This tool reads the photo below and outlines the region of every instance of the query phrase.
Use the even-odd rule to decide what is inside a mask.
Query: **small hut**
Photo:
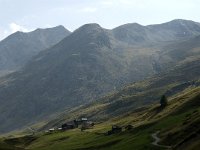
[[[108,135],[109,135],[122,132],[122,127],[115,125],[113,125],[112,128],[112,130],[108,131]]]
[[[92,121],[86,121],[88,122],[83,122],[82,125],[81,130],[89,129],[93,128],[94,124]]]
[[[50,130],[49,128],[49,132],[54,132],[55,130],[55,128],[51,128]]]
[[[62,130],[74,129],[75,128],[74,124],[72,124],[66,123],[62,125]]]

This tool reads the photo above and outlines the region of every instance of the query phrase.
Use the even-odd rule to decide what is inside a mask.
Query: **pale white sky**
[[[51,27],[59,25],[64,25],[68,29],[72,31],[86,23],[96,23],[100,24],[103,28],[113,28],[122,24],[136,22],[143,25],[154,24],[166,22],[175,19],[185,19],[200,22],[200,0],[0,0],[0,40],[4,38],[10,34],[18,31],[22,31],[26,32],[31,31],[37,28],[44,28]]]

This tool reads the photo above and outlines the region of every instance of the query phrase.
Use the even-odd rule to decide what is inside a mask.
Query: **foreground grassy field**
[[[160,131],[159,137],[162,139],[160,143],[168,146],[172,146],[172,149],[191,150],[199,150],[200,142],[200,125],[200,88],[190,88],[172,97],[166,108],[162,109],[158,105],[152,105],[136,110],[135,111],[118,117],[102,123],[96,124],[94,128],[81,132],[80,129],[76,129],[63,132],[57,132],[49,134],[50,133],[46,134],[42,132],[38,133],[35,135],[30,135],[14,138],[2,138],[0,141],[0,149],[5,150],[23,149],[38,150],[128,150],[132,149],[141,150],[159,150],[166,149],[156,146],[152,145],[153,140],[151,136],[154,132]],[[112,124],[123,126],[130,124],[134,126],[134,128],[117,134],[109,135],[105,135],[106,132],[111,129]]]

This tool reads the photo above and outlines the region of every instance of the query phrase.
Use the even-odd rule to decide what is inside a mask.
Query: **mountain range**
[[[68,111],[78,106],[88,104],[99,99],[105,104],[107,103],[100,98],[111,92],[115,92],[119,90],[124,86],[131,83],[138,82],[132,85],[135,88],[127,88],[131,98],[124,102],[122,98],[126,91],[122,90],[122,95],[113,96],[113,101],[111,106],[108,110],[109,112],[113,110],[112,116],[119,114],[129,108],[132,109],[156,101],[163,92],[181,85],[192,80],[198,80],[199,76],[198,68],[200,53],[200,24],[192,21],[178,19],[163,24],[144,26],[134,23],[120,26],[111,30],[105,29],[97,24],[86,24],[71,33],[59,26],[59,32],[53,33],[56,35],[47,36],[50,40],[39,48],[34,48],[34,44],[40,42],[33,42],[33,45],[29,45],[30,49],[27,55],[22,51],[23,55],[18,58],[20,63],[16,66],[11,63],[6,67],[1,69],[16,69],[17,71],[0,78],[0,122],[4,122],[0,127],[0,132],[6,132],[23,127],[27,125],[38,121],[65,110]],[[9,41],[12,35],[0,43],[0,48],[3,42]],[[161,91],[157,90],[163,86],[166,86]],[[29,41],[38,41],[37,37]],[[17,32],[13,35],[25,34]],[[28,57],[23,61],[24,55]],[[144,91],[150,96],[148,97],[143,92]],[[126,107],[118,108],[123,105]],[[36,33],[41,30],[35,30]],[[22,68],[17,70],[18,66]],[[160,92],[159,95],[154,93]],[[152,79],[145,79],[152,77]]]
[[[57,26],[57,27],[45,29],[38,29],[34,31],[27,33],[19,32],[19,31],[9,36],[5,39],[1,41],[0,42],[0,76],[4,75],[11,72],[15,71],[24,66],[32,57],[36,55],[41,51],[51,47],[59,42],[65,37],[70,34],[70,31],[69,31],[62,26]]]

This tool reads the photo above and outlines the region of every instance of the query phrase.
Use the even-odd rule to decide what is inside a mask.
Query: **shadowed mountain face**
[[[5,39],[0,42],[0,75],[3,75],[3,73],[7,73],[11,71],[14,71],[18,69],[28,62],[32,57],[36,55],[41,51],[46,49],[56,44],[64,38],[70,34],[71,33],[62,26],[57,26],[57,27],[46,29],[38,29],[29,33],[17,32],[11,35]]]
[[[144,26],[136,24],[130,24],[118,27],[112,30],[107,30],[102,28],[97,24],[87,24],[81,27],[65,38],[59,43],[44,51],[42,51],[31,59],[25,67],[19,71],[11,74],[0,79],[0,122],[4,122],[0,127],[0,132],[9,131],[20,127],[65,109],[69,109],[75,106],[88,103],[116,89],[120,88],[125,84],[141,80],[152,75],[156,74],[171,68],[177,66],[199,59],[200,54],[199,37],[196,35],[200,35],[200,24],[191,21],[176,20],[160,25]]]

